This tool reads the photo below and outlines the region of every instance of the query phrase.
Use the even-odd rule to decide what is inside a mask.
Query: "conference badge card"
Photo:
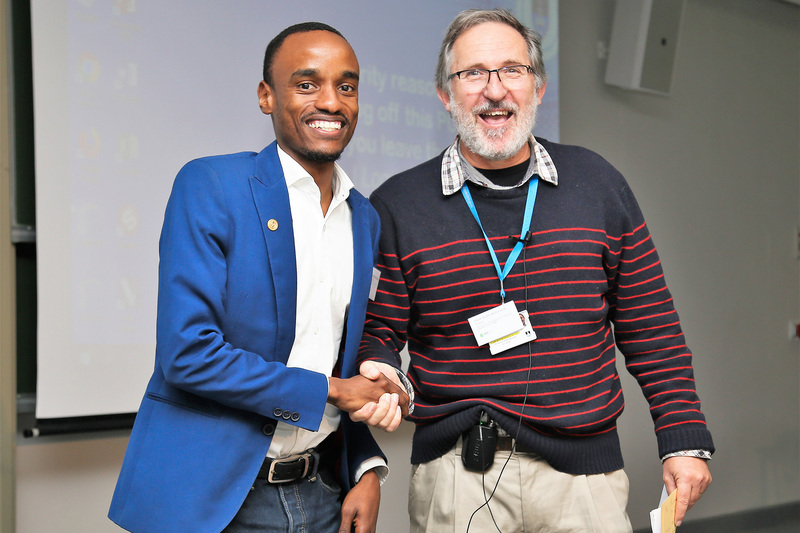
[[[522,329],[519,313],[514,302],[510,301],[467,319],[479,346],[492,342]]]
[[[531,326],[527,310],[522,310],[519,314],[518,319],[523,326],[520,330],[489,343],[490,352],[493,355],[536,339],[536,335]]]

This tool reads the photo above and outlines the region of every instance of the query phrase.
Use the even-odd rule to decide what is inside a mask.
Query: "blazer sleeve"
[[[290,368],[285,365],[289,353],[269,353],[270,338],[277,334],[277,317],[268,315],[275,306],[274,295],[267,273],[237,282],[245,288],[231,286],[235,281],[228,278],[231,261],[248,261],[248,246],[263,254],[264,242],[259,223],[247,223],[247,216],[257,219],[251,198],[243,186],[230,184],[218,166],[198,159],[186,165],[177,176],[167,207],[159,248],[160,253],[156,364],[169,384],[189,393],[235,408],[274,418],[281,417],[284,422],[312,431],[319,429],[327,399],[328,383],[325,375],[300,368]],[[241,300],[257,297],[265,312],[241,317],[232,316],[242,309]],[[294,250],[286,250],[287,256],[294,260]]]

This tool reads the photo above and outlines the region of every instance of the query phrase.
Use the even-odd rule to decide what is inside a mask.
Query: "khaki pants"
[[[626,510],[629,484],[626,474],[620,470],[611,473],[585,476],[561,473],[535,455],[514,453],[506,465],[510,452],[498,451],[491,469],[483,474],[466,471],[461,461],[460,444],[440,458],[427,463],[412,466],[409,494],[409,511],[412,533],[485,533],[490,532],[515,533],[587,532],[630,533],[632,529]],[[489,505],[484,504],[497,483],[497,487]]]

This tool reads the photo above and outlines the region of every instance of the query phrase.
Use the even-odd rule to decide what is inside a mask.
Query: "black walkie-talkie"
[[[490,420],[485,412],[482,410],[480,419],[477,425],[473,426],[462,438],[462,446],[461,455],[464,466],[467,470],[475,472],[486,472],[493,463],[497,442],[498,431],[494,421]]]

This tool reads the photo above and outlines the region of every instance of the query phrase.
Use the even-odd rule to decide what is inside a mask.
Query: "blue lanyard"
[[[472,214],[481,229],[500,281],[500,290],[501,300],[504,304],[505,293],[504,286],[504,280],[511,270],[526,242],[525,236],[528,235],[536,198],[539,179],[535,175],[530,178],[522,227],[518,241],[512,250],[507,259],[503,269],[501,270],[495,251],[482,225],[466,181],[460,189]]]

